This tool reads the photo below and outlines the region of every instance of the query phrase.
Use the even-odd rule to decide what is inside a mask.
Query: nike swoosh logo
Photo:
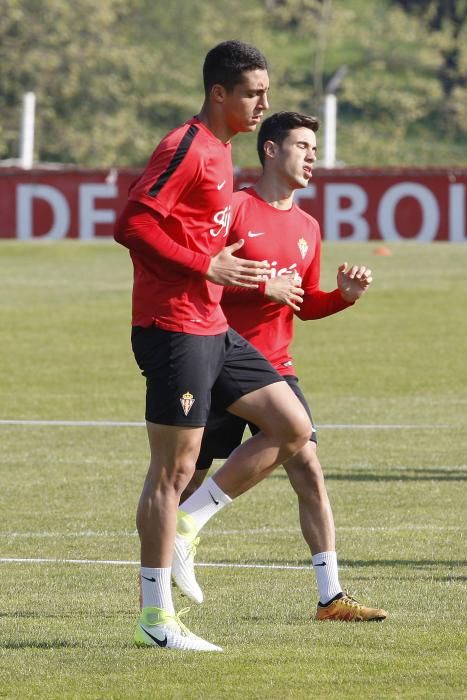
[[[151,582],[155,582],[157,580],[153,577],[149,578],[144,576],[143,574],[142,577],[143,578]]]
[[[146,628],[141,625],[140,625],[142,630],[154,641],[156,642],[158,646],[162,647],[166,647],[167,645],[167,636],[162,640],[158,638],[149,632]]]
[[[264,235],[265,232],[255,232],[249,231],[248,233],[248,237],[252,238],[257,237],[263,235]]]
[[[223,182],[217,185],[217,189],[220,190],[223,188],[226,182],[226,180],[223,181]]]
[[[215,499],[211,492],[208,490],[210,496],[215,505],[219,505],[219,501]]]
[[[318,564],[314,565],[316,566],[321,566],[319,567],[323,566],[326,566],[326,562],[323,562]]]

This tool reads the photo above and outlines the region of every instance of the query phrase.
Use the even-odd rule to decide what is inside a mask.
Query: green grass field
[[[258,699],[465,698],[465,579],[464,548],[467,433],[466,310],[467,246],[394,244],[392,257],[375,257],[373,244],[324,245],[323,287],[330,290],[339,261],[364,262],[374,269],[375,283],[357,307],[322,321],[297,324],[295,353],[303,385],[318,423],[321,455],[336,520],[342,582],[357,599],[386,608],[391,613],[383,624],[314,623],[317,595],[306,546],[300,536],[295,498],[281,469],[209,523],[200,544],[198,577],[207,597],[204,606],[192,607],[186,620],[189,628],[225,648],[225,654],[196,654],[133,649],[132,640],[137,611],[138,542],[133,515],[148,460],[144,426],[106,427],[101,421],[142,422],[144,388],[129,349],[131,267],[125,251],[109,243],[70,243],[2,243],[0,403],[0,698],[65,698]],[[14,421],[93,421],[97,425],[10,424]],[[175,592],[178,608],[187,604]]]

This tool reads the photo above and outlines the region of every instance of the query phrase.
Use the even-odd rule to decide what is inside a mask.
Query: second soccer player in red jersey
[[[258,154],[264,170],[255,186],[234,194],[230,242],[245,240],[242,255],[251,260],[267,260],[271,268],[257,289],[226,287],[222,299],[222,306],[230,325],[262,352],[287,382],[311,417],[309,407],[299,386],[290,352],[295,315],[304,320],[319,319],[343,310],[356,302],[372,282],[371,271],[363,266],[349,266],[344,262],[337,270],[337,288],[329,293],[320,289],[320,266],[321,236],[317,221],[293,203],[293,191],[308,186],[316,156],[316,134],[318,122],[315,118],[293,112],[280,112],[265,120],[258,134]],[[318,620],[332,619],[353,621],[385,619],[385,610],[363,606],[342,591],[338,575],[333,516],[316,447],[316,432],[314,428],[310,441],[296,455],[285,462],[284,467],[298,497],[300,520],[303,535],[310,549],[319,591],[319,601],[315,615]],[[197,491],[214,459],[225,457],[241,443],[247,422],[235,416],[212,411],[204,436],[196,474],[184,495],[180,517],[193,519],[197,526],[191,530],[193,536],[207,521],[206,507],[201,507],[203,492],[211,489],[212,480],[208,479]],[[174,561],[175,580],[188,596],[200,600],[191,566]],[[250,422],[250,428],[254,434],[258,429]]]

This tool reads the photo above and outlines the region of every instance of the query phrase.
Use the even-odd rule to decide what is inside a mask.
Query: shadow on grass
[[[406,559],[373,559],[371,560],[339,559],[339,565],[346,568],[351,569],[386,567],[394,568],[401,567],[409,567],[412,569],[422,569],[436,567],[441,567],[445,570],[453,569],[453,572],[443,573],[444,578],[448,581],[456,576],[456,569],[466,566],[466,561],[460,560],[418,559],[420,560]],[[309,559],[294,561],[279,559],[256,559],[250,562],[245,561],[244,564],[268,565],[289,567],[298,566],[309,567],[311,570],[311,565]],[[459,578],[467,578],[459,574]]]
[[[35,619],[45,619],[50,618],[55,619],[76,617],[71,613],[67,614],[49,613],[45,612],[29,611],[11,611],[9,612],[0,612],[0,618],[10,618],[14,619],[18,618]]]
[[[364,471],[360,470],[339,472],[325,471],[325,479],[328,481],[332,480],[337,481],[353,481],[357,482],[370,481],[467,481],[467,472],[463,472],[457,469],[414,468],[402,471],[394,470],[391,474],[385,473],[380,474],[375,471]],[[286,473],[281,470],[277,470],[267,478],[287,478]]]
[[[343,559],[339,561],[341,566],[355,571],[359,569],[368,569],[380,567],[403,569],[408,568],[412,571],[417,572],[423,577],[422,570],[426,571],[425,578],[428,577],[434,581],[440,582],[453,583],[467,581],[467,577],[458,571],[466,565],[465,560],[436,560],[426,559],[414,560],[410,559],[406,560],[398,559],[366,560],[349,560]],[[443,572],[438,575],[432,570],[442,566]],[[305,560],[302,564],[308,564]],[[400,578],[398,572],[396,577]]]
[[[135,611],[126,609],[115,609],[110,612],[106,610],[99,610],[94,613],[87,611],[82,611],[77,609],[70,612],[56,612],[56,613],[44,611],[29,611],[25,610],[19,611],[4,611],[0,612],[0,619],[6,619],[10,618],[13,621],[19,619],[38,619],[42,620],[47,619],[59,620],[74,619],[80,619],[81,621],[89,619],[94,619],[94,615],[98,614],[100,618],[108,619],[112,620],[116,617],[125,617],[133,621],[135,615]]]
[[[467,575],[456,575],[452,574],[454,575],[444,576],[434,577],[435,580],[446,583],[463,582],[467,581]]]
[[[74,648],[80,648],[84,646],[82,643],[72,642],[68,640],[58,639],[54,640],[41,641],[25,640],[13,640],[0,643],[0,649],[8,649],[12,650],[19,649],[51,649]]]
[[[458,567],[465,566],[466,562],[462,560],[449,560],[427,559],[414,560],[412,559],[405,560],[401,559],[364,560],[349,560],[344,559],[340,560],[340,565],[350,568],[357,568],[383,566],[395,567],[406,566],[417,568],[435,567],[442,566],[443,568],[450,567]]]

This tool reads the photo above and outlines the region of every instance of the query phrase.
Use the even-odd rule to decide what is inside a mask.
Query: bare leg
[[[231,498],[235,498],[245,492],[268,475],[274,468],[298,452],[307,442],[311,433],[311,425],[305,410],[288,385],[284,382],[278,382],[245,395],[229,407],[229,411],[258,426],[261,431],[234,450],[224,464],[215,474],[214,481]]]
[[[194,545],[199,531],[222,507],[266,477],[273,468],[300,450],[307,442],[311,433],[311,423],[302,405],[285,382],[278,382],[246,395],[230,406],[229,411],[255,424],[260,428],[260,432],[235,449],[219,471],[203,485],[182,505],[174,551],[172,574],[179,588],[195,602],[202,602],[203,594],[196,580],[194,572]]]
[[[309,547],[312,554],[329,551],[335,551],[335,530],[333,516],[324,480],[322,469],[317,455],[316,444],[309,441],[302,450],[286,462],[284,466],[291,484],[298,498],[300,523],[303,536]]]
[[[150,464],[138,505],[136,521],[141,543],[141,566],[162,568],[171,567],[176,528],[176,517],[180,496],[192,476],[199,451],[204,428],[185,428],[161,425],[147,422],[147,428],[151,454]]]
[[[317,455],[316,444],[309,441],[297,454],[289,459],[284,465],[290,482],[298,497],[299,515],[302,534],[310,549],[311,554],[327,551],[335,551],[335,531],[332,511],[325,484],[321,465]],[[209,469],[196,470],[180,499],[180,504],[191,496],[204,481],[208,473]]]

